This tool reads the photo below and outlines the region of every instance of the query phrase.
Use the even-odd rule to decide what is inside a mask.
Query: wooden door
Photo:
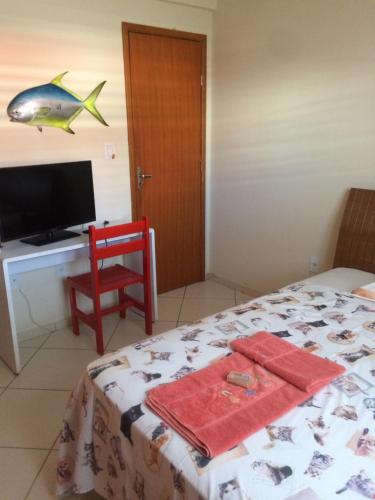
[[[163,292],[204,279],[204,166],[205,144],[205,92],[206,36],[123,23],[125,76],[132,193],[133,220],[147,214],[156,233],[156,254],[158,293]],[[137,169],[153,177],[144,180],[142,190],[138,187]]]

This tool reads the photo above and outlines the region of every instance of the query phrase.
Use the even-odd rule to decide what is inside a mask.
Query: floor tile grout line
[[[124,319],[125,320],[130,318],[126,317],[125,318],[120,318],[117,323],[109,339],[106,343],[105,347],[105,351],[107,349],[112,339],[117,331],[119,326],[120,326],[122,319]],[[142,316],[135,311],[130,311],[134,314],[140,318],[131,318],[129,319],[134,319],[134,321],[138,321],[143,322],[145,321],[143,316]]]
[[[12,449],[23,450],[30,450],[45,451],[49,451],[54,448],[46,447],[48,448],[38,447],[30,447],[12,446],[0,446],[0,449],[7,449],[14,450]]]
[[[109,345],[110,342],[117,331],[118,328],[121,323],[121,318],[117,323],[113,332],[110,338],[106,344],[105,349],[107,349]],[[170,323],[177,327],[178,321],[172,320],[161,320],[157,319],[159,320],[153,322],[154,324],[160,322]],[[137,311],[132,311],[132,313],[138,317],[134,318],[130,318],[135,320],[136,321],[144,322],[144,317],[136,312]],[[182,298],[182,302],[180,308],[179,314],[180,314],[182,306],[183,300],[184,295]],[[82,350],[88,350],[88,348],[79,348]],[[184,292],[185,295],[186,290],[186,286]],[[175,299],[175,296],[171,298]],[[63,349],[65,348],[61,348],[59,349]],[[168,298],[170,297],[165,297]],[[75,348],[70,348],[73,349]]]
[[[40,348],[36,348],[36,350],[30,358],[21,369],[20,374],[16,374],[12,380],[8,385],[6,388],[6,390],[14,388],[15,387],[11,387],[11,384],[13,384],[17,378],[30,363],[39,352],[43,350],[43,351],[50,350],[69,350],[82,351],[91,350],[95,352],[95,350],[94,349],[90,349],[64,348],[44,348],[38,347]],[[4,392],[0,394],[0,398],[6,392],[5,390]],[[27,388],[23,388],[21,389],[25,389]],[[53,333],[52,331],[51,334]],[[46,341],[48,340],[47,338]],[[42,390],[44,389],[39,389]],[[54,390],[56,389],[51,389]],[[70,390],[72,389],[67,389]]]
[[[36,481],[39,475],[43,469],[48,459],[52,452],[52,447],[48,452],[38,471],[30,485],[29,489],[28,489],[24,498],[24,500],[27,500]]]
[[[37,348],[33,347],[24,347],[25,348],[29,348],[36,349],[34,353],[25,364],[25,365],[21,367],[21,374],[24,369],[25,369],[37,354],[42,348],[43,346],[48,340],[52,334],[53,333],[55,332],[51,331],[50,331],[47,337]],[[19,374],[16,374],[14,378],[11,383],[13,383],[16,378]],[[19,343],[19,348],[21,348],[22,347]]]
[[[51,331],[47,337],[41,344],[38,349],[41,350],[39,349],[43,348],[44,344],[47,342],[54,332],[55,331]],[[57,331],[59,330],[54,330]]]
[[[28,365],[36,355],[39,351],[41,349],[37,349],[31,356],[25,364],[21,367],[21,372],[19,373],[23,373],[22,372]],[[16,376],[17,377],[19,374],[16,375]]]
[[[187,286],[185,286],[184,293],[182,297],[182,299],[180,308],[176,324],[177,327],[179,322],[182,310],[185,299],[186,292],[187,290]]]
[[[7,389],[9,389],[11,384],[15,381],[19,374],[14,374],[12,370],[9,367],[9,369],[12,373],[13,377],[7,385],[2,388],[4,389],[0,394],[0,398],[6,393]],[[25,366],[22,366],[21,369],[20,373],[23,371],[24,367],[28,364],[38,351],[38,349],[36,349],[35,353],[32,355],[30,359],[26,362]]]
[[[211,300],[209,301],[216,300],[232,300],[233,298],[234,297],[230,298],[229,296],[223,297],[225,296],[215,296],[217,297],[211,296],[196,296],[192,297],[184,297],[184,300]]]
[[[0,398],[4,395],[10,386],[14,381],[16,379],[17,375],[12,372],[13,373],[13,377],[9,383],[5,386],[3,392],[0,393]],[[21,367],[21,373],[22,371],[23,367],[22,369]]]
[[[13,382],[14,378],[15,380],[15,375],[14,377],[10,383],[9,383],[7,387],[6,386],[0,394],[0,399],[4,396],[8,389],[11,382]]]
[[[114,328],[113,329],[111,334],[108,340],[105,345],[105,350],[106,350],[111,340],[115,334],[123,318],[119,318]]]
[[[62,392],[66,392],[71,393],[74,388],[67,389],[51,388],[44,388],[26,387],[10,387],[6,390],[18,390],[37,391],[43,391]]]
[[[60,444],[61,430],[62,429],[60,429],[57,436],[52,445],[50,449],[53,450],[58,451],[55,448],[56,443],[59,442]]]
[[[45,347],[40,349],[40,350],[45,351],[51,350],[55,350],[80,351],[91,351],[96,352],[96,351],[95,347],[52,347]]]
[[[25,364],[25,365],[21,367],[21,369],[20,374],[25,369],[37,354],[40,351],[41,347],[40,345],[39,348],[36,348],[35,352],[34,352]],[[11,383],[13,383],[16,378],[17,378],[19,374],[16,374],[14,378]],[[50,333],[45,341],[47,341],[50,336],[52,333],[51,331]],[[42,345],[45,343],[43,342],[41,345]]]

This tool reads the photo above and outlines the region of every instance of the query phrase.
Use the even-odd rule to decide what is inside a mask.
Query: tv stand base
[[[29,244],[35,246],[41,246],[56,242],[61,241],[80,236],[80,234],[72,231],[62,230],[57,231],[51,231],[34,236],[19,240],[23,243]]]

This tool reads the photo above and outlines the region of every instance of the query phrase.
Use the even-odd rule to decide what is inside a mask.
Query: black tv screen
[[[0,235],[3,242],[41,233],[49,233],[72,226],[90,222],[96,220],[91,160],[65,163],[5,168],[0,168]]]

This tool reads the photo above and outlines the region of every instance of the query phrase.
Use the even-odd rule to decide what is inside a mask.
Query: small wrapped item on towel
[[[251,375],[243,372],[234,371],[230,371],[227,376],[227,381],[232,384],[243,387],[248,388],[250,387],[252,379]]]

